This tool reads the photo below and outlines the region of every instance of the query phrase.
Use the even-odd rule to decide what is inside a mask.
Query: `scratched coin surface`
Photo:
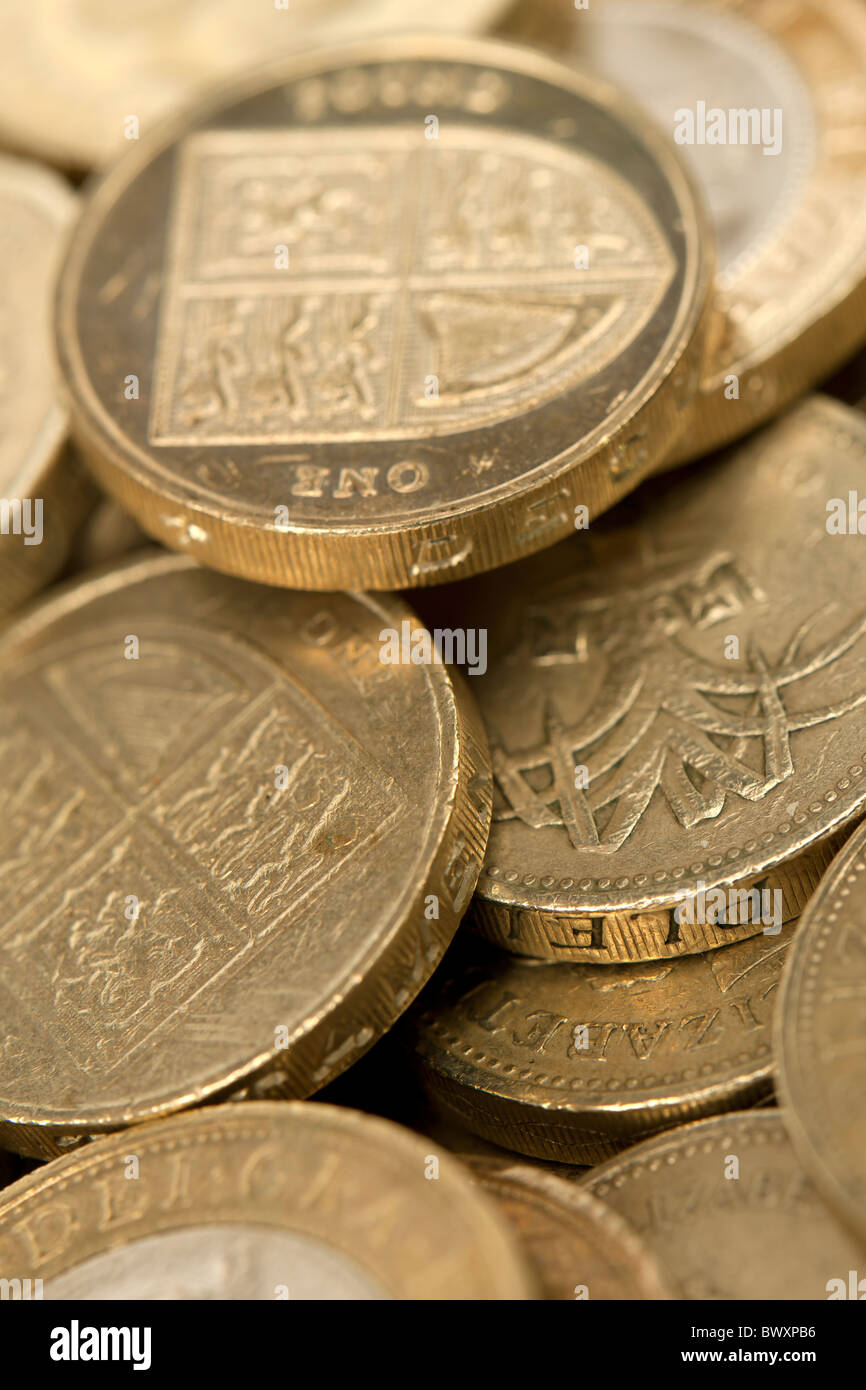
[[[0,155],[0,509],[0,621],[44,585],[60,570],[76,527],[87,511],[90,489],[66,448],[68,418],[59,401],[51,338],[51,300],[61,249],[76,211],[78,200],[62,178],[30,162]]]
[[[402,1013],[436,965],[471,894],[483,851],[491,801],[487,755],[471,700],[442,666],[388,666],[379,661],[379,631],[413,616],[402,603],[359,596],[290,595],[218,576],[180,557],[151,553],[66,589],[19,620],[0,639],[0,902],[0,1014],[0,1144],[38,1157],[88,1136],[245,1089],[298,1096],[313,1093],[355,1060]]]
[[[761,935],[716,950],[679,959],[611,966],[536,962],[480,946],[455,952],[408,1019],[405,1027],[418,1056],[424,1086],[458,1120],[490,1142],[542,1159],[588,1165],[611,1156],[632,1141],[699,1116],[744,1107],[768,1093],[771,1087],[771,1022],[780,972],[796,925],[791,923],[774,935]]]
[[[848,1234],[819,1195],[794,1152],[779,1112],[753,1111],[706,1119],[644,1142],[598,1168],[583,1180],[591,1192],[621,1213],[660,1262],[684,1299],[782,1300],[825,1300],[835,1287],[830,1281],[848,1282],[850,1270],[862,1269],[864,1249]]]
[[[163,116],[215,82],[297,48],[418,23],[418,16],[409,0],[289,0],[250,5],[249,0],[149,0],[119,7],[113,0],[29,0],[0,8],[0,141],[66,167],[82,169],[107,163]],[[492,23],[505,7],[503,0],[446,0],[423,12],[425,29],[480,30]]]
[[[552,42],[559,57],[568,55],[604,73],[643,103],[689,163],[705,194],[718,241],[718,269],[714,297],[718,316],[690,426],[672,458],[695,457],[742,434],[772,416],[843,361],[866,335],[866,8],[856,0],[595,0],[586,11],[555,0],[522,6],[535,18],[529,37]]]
[[[522,1164],[490,1164],[478,1159],[469,1165],[481,1189],[494,1200],[518,1235],[539,1277],[543,1298],[550,1300],[604,1301],[609,1300],[662,1300],[671,1296],[665,1279],[651,1254],[616,1211],[574,1183]]]
[[[175,1300],[204,1299],[520,1299],[534,1296],[533,1276],[507,1224],[456,1161],[442,1158],[437,1181],[426,1180],[425,1142],[397,1125],[344,1108],[315,1103],[252,1101],[171,1117],[98,1142],[41,1168],[0,1195],[0,1278],[41,1278],[45,1299]]]
[[[784,1117],[798,1153],[821,1190],[848,1223],[866,1239],[866,955],[866,907],[863,890],[866,879],[866,828],[859,827],[824,878],[805,916],[782,981],[780,1004],[776,1017],[776,1049]]]
[[[866,463],[866,420],[830,399],[817,396],[723,460],[657,481],[571,541],[506,572],[437,595],[436,622],[487,629],[487,672],[471,679],[492,744],[495,785],[494,822],[476,900],[482,931],[515,952],[549,958],[614,961],[697,952],[760,932],[764,924],[729,891],[759,878],[765,890],[782,893],[782,921],[794,919],[829,859],[827,836],[862,812],[866,795],[866,613],[861,535],[836,533],[862,480]]]
[[[59,291],[57,332],[76,436],[101,481],[154,537],[210,566],[263,582],[312,589],[418,587],[472,574],[533,552],[574,531],[574,506],[602,510],[648,475],[683,427],[705,336],[711,265],[707,226],[684,170],[662,136],[615,89],[529,51],[480,41],[405,37],[310,56],[225,92],[133,150],[93,192],[73,240]]]

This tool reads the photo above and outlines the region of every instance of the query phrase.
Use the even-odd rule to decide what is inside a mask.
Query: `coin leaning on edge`
[[[428,1181],[426,1146],[418,1137],[392,1123],[341,1107],[300,1102],[255,1101],[214,1107],[141,1125],[130,1133],[100,1139],[79,1152],[55,1159],[0,1195],[0,1277],[41,1279],[45,1299],[522,1299],[535,1297],[534,1276],[506,1222],[454,1159],[441,1158],[437,1181]]]
[[[436,584],[504,564],[574,531],[576,507],[600,512],[646,477],[684,427],[706,336],[713,255],[707,221],[689,176],[664,139],[612,86],[526,50],[490,42],[411,36],[305,56],[222,92],[141,142],[92,190],[73,239],[58,291],[57,340],[76,437],[98,478],[156,539],[215,568],[267,583],[309,589],[414,587]]]
[[[319,1089],[359,1057],[409,1004],[439,960],[466,908],[480,865],[491,810],[487,746],[469,693],[443,666],[388,666],[379,661],[381,625],[416,621],[405,604],[361,595],[290,595],[216,575],[178,556],[149,554],[69,587],[36,607],[0,638],[0,747],[5,776],[0,798],[2,1005],[0,1136],[7,1147],[42,1158],[92,1135],[241,1091],[302,1096]]]
[[[866,910],[863,891],[866,868],[866,827],[860,827],[835,859],[806,910],[783,977],[774,1038],[783,1116],[796,1150],[820,1191],[848,1224],[866,1241]]]

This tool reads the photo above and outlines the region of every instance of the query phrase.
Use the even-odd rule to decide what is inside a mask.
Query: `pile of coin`
[[[262,7],[185,1],[118,28],[114,8],[29,0],[0,17],[0,202],[6,249],[0,276],[0,1005],[0,1282],[13,1296],[70,1299],[866,1299],[866,597],[866,417],[859,408],[866,336],[866,9],[856,0],[657,0],[440,4],[422,35],[400,0]],[[847,401],[809,393],[843,366]]]

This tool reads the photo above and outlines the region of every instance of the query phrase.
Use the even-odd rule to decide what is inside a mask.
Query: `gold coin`
[[[66,450],[67,417],[58,400],[50,330],[50,304],[61,250],[78,203],[69,186],[56,175],[26,161],[0,156],[0,384],[0,622],[60,571],[75,530],[90,503],[90,488]]]
[[[795,1156],[779,1112],[754,1111],[703,1120],[645,1142],[603,1165],[584,1180],[590,1191],[621,1213],[651,1250],[685,1299],[783,1300],[821,1300],[829,1297],[841,1280],[847,1285],[850,1270],[863,1267],[864,1247],[857,1245],[823,1202]]]
[[[862,537],[850,531],[850,499],[862,485],[866,463],[866,420],[827,398],[816,397],[722,461],[657,481],[581,536],[511,570],[427,599],[436,621],[487,629],[486,669],[471,679],[491,741],[495,783],[494,822],[476,899],[483,932],[512,951],[558,959],[615,961],[680,955],[758,934],[765,924],[763,892],[781,895],[781,921],[796,917],[828,859],[827,836],[863,812],[866,790],[866,606],[862,591]]]
[[[26,4],[4,5],[0,11],[0,142],[75,170],[106,164],[152,128],[159,119],[213,84],[282,53],[289,57],[297,48],[410,25],[418,18],[408,0],[289,0],[252,5],[246,0],[156,0],[119,8],[113,0],[27,0]],[[445,0],[424,12],[427,29],[479,31],[494,22],[504,7],[504,0]]]
[[[843,361],[866,336],[866,15],[862,3],[840,0],[595,0],[588,11],[533,0],[528,37],[552,43],[559,57],[570,56],[608,76],[643,103],[689,163],[705,194],[719,246],[714,302],[717,317],[690,426],[672,452],[671,462],[695,457],[745,433],[778,412]]]
[[[471,895],[483,852],[491,802],[487,754],[471,699],[442,665],[389,666],[379,660],[382,625],[416,620],[402,603],[363,596],[288,594],[223,578],[174,556],[157,553],[103,572],[42,603],[0,638],[0,839],[3,965],[0,1058],[0,1143],[39,1157],[88,1136],[246,1089],[301,1097],[320,1088],[360,1056],[409,1004],[438,962]]]
[[[524,1165],[500,1165],[474,1161],[469,1165],[481,1189],[495,1201],[517,1234],[539,1276],[543,1297],[549,1300],[661,1300],[671,1297],[665,1279],[652,1256],[617,1212],[572,1182]]]
[[[490,1142],[536,1157],[567,1163],[591,1164],[611,1156],[630,1142],[699,1116],[747,1106],[771,1090],[771,1018],[779,976],[796,924],[777,932],[677,960],[611,966],[536,962],[466,945],[423,997],[406,1026],[427,1088],[458,1120]]]
[[[599,512],[649,474],[682,428],[702,349],[711,267],[706,228],[691,186],[665,140],[615,90],[530,52],[481,41],[398,38],[307,57],[216,97],[129,154],[92,194],[72,243],[59,291],[58,338],[77,438],[102,482],[154,537],[212,567],[274,584],[319,589],[429,585],[494,567],[574,532],[576,505]]]
[[[0,1277],[41,1279],[44,1299],[192,1299],[521,1299],[534,1296],[532,1276],[516,1243],[494,1205],[486,1201],[457,1162],[443,1158],[432,1182],[423,1141],[394,1124],[339,1107],[299,1102],[254,1102],[216,1107],[148,1124],[53,1161],[0,1196]]]
[[[862,895],[866,868],[866,827],[860,827],[833,863],[808,908],[783,977],[775,1040],[783,1115],[797,1151],[821,1191],[847,1221],[866,1239],[866,938],[866,906]]]

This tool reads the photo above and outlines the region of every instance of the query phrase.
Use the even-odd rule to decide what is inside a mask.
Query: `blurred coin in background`
[[[693,168],[706,197],[719,244],[715,303],[718,314],[691,426],[671,452],[669,462],[695,457],[737,437],[771,417],[842,362],[866,338],[866,8],[856,0],[597,0],[578,10],[570,0],[526,0],[504,22],[514,36],[545,45],[607,75],[643,104]]]
[[[0,622],[53,578],[61,568],[77,528],[91,504],[93,488],[67,447],[67,415],[59,400],[50,329],[52,293],[61,251],[78,206],[74,193],[61,177],[28,161],[0,156]]]
[[[120,154],[129,142],[147,134],[157,121],[213,83],[304,47],[418,24],[418,9],[408,0],[178,0],[38,0],[6,0],[0,11],[0,142],[75,171],[103,165]],[[503,0],[441,0],[423,10],[423,27],[428,30],[482,31],[507,8]]]

